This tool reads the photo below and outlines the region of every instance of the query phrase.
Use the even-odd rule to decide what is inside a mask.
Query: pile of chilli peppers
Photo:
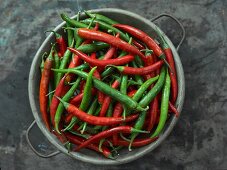
[[[40,66],[41,74],[39,97],[41,115],[47,129],[53,133],[65,146],[70,153],[72,151],[77,152],[83,148],[87,148],[100,153],[107,158],[114,159],[121,148],[126,147],[130,150],[134,147],[141,147],[149,144],[157,140],[164,128],[168,117],[172,114],[178,116],[179,114],[175,106],[178,91],[177,76],[171,49],[164,39],[162,34],[157,30],[155,30],[159,39],[155,40],[147,34],[139,29],[129,25],[121,24],[103,15],[86,12],[87,19],[80,19],[80,14],[74,19],[69,18],[66,14],[61,14],[61,18],[67,23],[64,28],[65,36],[53,31],[47,32],[53,32],[56,39],[56,43],[52,44],[49,54],[47,52],[43,54]]]

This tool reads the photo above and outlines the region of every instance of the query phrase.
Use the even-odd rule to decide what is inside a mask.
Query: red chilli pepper
[[[134,56],[130,55],[127,55],[120,58],[104,60],[94,59],[91,58],[82,52],[72,48],[68,48],[69,50],[75,54],[77,54],[80,58],[88,63],[93,66],[104,67],[111,64],[116,65],[123,65],[128,63],[134,60]]]
[[[108,110],[110,102],[111,102],[111,97],[107,96],[105,96],[101,109],[99,115],[101,117],[105,116],[107,110]],[[117,88],[118,88],[120,84],[119,80],[115,80],[112,85],[112,88],[116,89]]]
[[[83,45],[92,43],[92,40],[86,40],[81,44]],[[99,29],[99,23],[97,21],[96,24],[94,28],[92,29],[96,31]]]
[[[53,59],[52,55],[48,55],[51,56],[47,58],[44,64],[44,68],[41,76],[40,87],[39,91],[39,95],[40,109],[43,120],[48,130],[50,130],[49,116],[47,112],[47,108],[48,98],[47,93],[48,95],[48,89],[50,80],[51,70],[53,63]]]
[[[162,66],[164,62],[161,60],[149,66],[145,66],[145,67],[138,68],[123,66],[112,66],[114,67],[118,69],[118,70],[124,74],[135,75],[144,75],[149,74],[160,68],[162,67],[160,66]]]
[[[149,112],[148,110],[149,121],[148,119],[148,124],[146,129],[149,131],[151,131],[155,124],[157,119],[158,113],[158,105],[159,107],[158,99],[156,96],[152,102],[151,101]]]
[[[58,97],[57,97],[63,104],[67,111],[75,116],[79,119],[90,124],[95,125],[99,125],[106,126],[120,124],[124,122],[129,122],[134,120],[138,118],[138,114],[131,115],[127,117],[126,117],[125,121],[123,118],[103,117],[98,117],[91,115],[90,115],[85,112],[84,112],[77,107],[69,103],[65,102],[61,99]]]
[[[171,82],[171,102],[174,103],[175,103],[176,99],[177,99],[178,91],[178,85],[176,72],[175,65],[171,49],[170,48],[166,48],[165,47],[164,52],[166,56],[166,59],[169,64],[171,68],[171,71],[169,70]]]
[[[175,115],[177,118],[179,115],[179,113],[175,106],[169,101],[169,105],[170,111],[172,111]]]
[[[140,56],[142,60],[145,58],[144,54],[141,52],[135,47],[122,40],[121,39],[116,37],[109,34],[98,31],[96,31],[84,28],[79,28],[78,31],[78,35],[83,38],[87,39],[91,39],[93,40],[105,42],[115,47],[128,52],[129,53]]]
[[[54,127],[54,119],[56,111],[60,101],[56,98],[54,97],[53,96],[50,106],[50,111],[51,121]],[[65,85],[64,86],[66,76],[64,76],[60,81],[57,87],[56,88],[54,95],[54,96],[58,96],[60,97],[62,96],[62,92]]]
[[[136,131],[137,132],[139,131],[129,126],[119,126],[117,127],[103,131],[91,137],[81,144],[75,149],[75,151],[79,151],[80,149],[84,148],[93,143],[95,143],[99,141],[101,139],[107,138],[113,135],[113,134],[122,133],[131,133]]]
[[[110,150],[106,147],[103,146],[102,149],[102,153],[100,150],[98,146],[94,144],[91,144],[87,146],[88,148],[93,150],[97,152],[101,152],[105,157],[110,158],[112,157]],[[77,136],[75,136],[69,133],[65,133],[67,139],[72,143],[78,145],[82,145],[80,144],[84,143],[85,140],[84,139]]]
[[[48,32],[53,32],[56,38],[56,41],[58,45],[59,49],[58,55],[60,58],[64,56],[64,54],[67,49],[67,45],[65,40],[62,35],[61,35],[58,33],[54,31],[45,31]]]
[[[153,50],[156,56],[161,57],[165,54],[163,52],[162,50],[158,45],[149,35],[142,31],[134,27],[128,25],[120,24],[114,24],[113,26],[126,32],[130,34],[139,40],[145,43],[148,47],[149,48]]]

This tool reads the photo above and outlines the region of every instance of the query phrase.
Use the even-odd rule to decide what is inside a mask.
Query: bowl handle
[[[26,131],[26,135],[24,136],[26,136],[26,140],[28,144],[34,153],[40,157],[45,158],[49,158],[54,156],[60,153],[60,151],[56,151],[49,154],[45,155],[37,151],[33,146],[29,138],[29,135],[31,130],[34,126],[36,123],[35,119],[31,124]]]
[[[178,51],[183,42],[185,38],[185,29],[181,22],[176,18],[173,16],[169,14],[163,13],[151,19],[152,23],[153,22],[157,20],[162,17],[168,17],[174,20],[180,27],[182,31],[182,37],[179,43],[176,48],[177,50]]]

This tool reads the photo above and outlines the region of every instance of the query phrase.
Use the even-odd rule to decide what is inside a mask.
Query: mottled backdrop
[[[81,169],[110,169],[114,170],[121,169],[179,169],[194,169],[204,170],[202,169],[221,170],[227,169],[227,113],[227,52],[226,48],[227,0],[164,0],[160,1],[156,0],[99,0],[95,1],[89,0],[61,0],[49,2],[48,0],[31,1],[25,0],[0,0],[0,71],[1,71],[0,82],[0,169],[5,170],[20,170]],[[162,145],[151,153],[138,160],[125,165],[108,167],[96,166],[71,159],[63,154],[57,156],[49,159],[40,158],[35,155],[28,146],[25,140],[25,130],[33,120],[33,117],[29,106],[27,89],[28,85],[27,81],[31,62],[37,50],[46,36],[43,31],[53,28],[62,21],[59,16],[60,12],[65,12],[72,16],[79,10],[97,8],[102,8],[104,7],[114,7],[129,10],[150,19],[159,14],[165,12],[172,14],[181,20],[186,30],[186,39],[182,47],[179,51],[185,71],[186,83],[186,97],[183,111],[180,120],[172,133]],[[180,38],[180,31],[178,26],[169,19],[165,19],[157,23],[166,32],[176,45]],[[43,149],[47,146],[37,127],[33,132],[32,138],[40,143],[39,148]]]

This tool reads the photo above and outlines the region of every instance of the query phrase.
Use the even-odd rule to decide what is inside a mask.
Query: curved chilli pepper
[[[93,59],[88,56],[80,51],[77,50],[72,48],[68,48],[69,50],[80,57],[80,58],[93,66],[104,67],[111,64],[116,65],[123,65],[128,63],[133,60],[134,60],[134,56],[130,55],[127,55],[123,57],[114,59],[102,60],[97,59]]]
[[[65,133],[66,138],[72,143],[78,145],[82,145],[80,144],[84,143],[85,139],[82,138],[71,134],[69,133]],[[102,147],[102,152],[101,152],[104,156],[108,158],[112,158],[111,159],[113,158],[111,153],[107,147]],[[97,152],[100,152],[100,151],[97,145],[93,144],[91,144],[86,147]]]
[[[54,124],[55,120],[54,122],[56,111],[60,101],[56,98],[54,97],[53,96],[50,106],[50,113],[51,121],[54,127],[55,127],[55,122]],[[61,96],[62,94],[63,89],[65,85],[64,82],[65,84],[65,75],[60,81],[55,90],[54,96]]]
[[[85,24],[70,18],[65,14],[63,13],[59,15],[61,16],[61,18],[65,21],[67,21],[65,22],[74,27],[76,27],[79,28],[77,27],[82,28],[86,28],[88,25]]]
[[[159,135],[163,129],[165,125],[167,119],[168,113],[168,109],[169,103],[168,105],[170,93],[170,86],[171,82],[170,77],[168,71],[167,72],[165,82],[165,83],[162,93],[161,106],[159,122],[157,127],[155,131],[152,135],[151,137],[154,137]]]
[[[100,110],[99,116],[101,117],[105,116],[106,112],[108,109],[109,105],[111,101],[111,97],[109,96],[105,96],[103,103],[101,107],[101,112]],[[112,85],[112,88],[117,89],[118,88],[120,84],[120,80],[118,79],[114,81]]]
[[[93,68],[92,68],[88,75],[86,83],[84,89],[83,93],[84,93],[81,103],[79,107],[80,110],[85,111],[88,109],[90,102],[90,101],[92,97],[92,78],[93,74],[96,69],[96,67],[95,67]],[[78,121],[77,117],[74,116],[71,120],[70,124],[63,130],[67,130],[74,126],[77,121]]]
[[[145,57],[143,53],[141,52],[135,47],[120,39],[116,37],[109,34],[98,31],[91,30],[83,28],[79,28],[81,29],[78,29],[78,35],[86,39],[92,39],[98,41],[106,42],[106,43],[110,44],[110,45],[120,49],[141,57],[141,59],[144,59]]]
[[[96,67],[92,68],[88,75],[84,89],[84,93],[79,109],[83,111],[86,111],[90,103],[92,96],[92,78],[93,74],[96,69]]]
[[[95,18],[93,25],[92,23],[93,27],[95,23],[99,23],[99,26],[100,30],[105,30],[107,32],[109,31],[116,34],[119,33],[121,38],[122,39],[126,41],[130,40],[129,39],[129,36],[128,36],[124,33],[118,29],[106,23],[99,20],[96,20]],[[90,18],[88,18],[82,21],[80,21],[86,24],[89,24],[90,23],[92,19]]]
[[[177,76],[174,62],[172,52],[170,48],[166,48],[168,49],[164,49],[164,52],[166,56],[167,62],[169,63],[171,70],[169,70],[170,74],[171,84],[171,100],[174,104],[177,98],[178,93],[178,89]]]
[[[171,48],[170,47],[159,30],[156,30],[156,33],[159,35],[160,39],[160,43],[164,51],[164,53],[166,57],[167,62],[168,62],[171,69],[171,70],[169,69],[170,76],[171,82],[171,102],[174,103],[175,103],[175,102],[177,98],[178,91],[177,76],[176,71],[175,64]]]
[[[48,96],[46,96],[48,93],[48,89],[50,80],[51,70],[53,63],[53,55],[52,57],[53,51],[53,46],[52,48],[49,55],[46,60],[44,64],[44,67],[42,73],[40,82],[39,97],[40,109],[42,117],[43,120],[48,130],[50,130],[49,116],[47,112],[48,98]]]
[[[162,66],[164,62],[163,61],[159,61],[149,66],[145,66],[145,67],[138,68],[123,66],[114,66],[110,65],[113,67],[117,68],[120,72],[124,74],[135,75],[142,75],[151,74],[149,73],[153,72],[158,69],[162,67],[160,66]]]
[[[65,52],[63,57],[62,58],[61,63],[59,67],[59,69],[64,69],[66,66],[69,60],[71,55],[71,51],[70,50],[66,50],[66,52]],[[59,82],[60,80],[61,79],[63,74],[62,73],[58,73],[57,76],[56,80],[57,79],[56,81],[58,85]],[[74,42],[74,39],[71,45],[72,47],[74,43]]]
[[[62,103],[59,103],[57,109],[55,113],[54,111],[55,116],[54,114],[54,124],[53,124],[57,133],[61,134],[61,132],[59,130],[59,123],[61,119],[63,111],[64,111],[64,107]],[[80,83],[81,79],[79,76],[73,85],[69,90],[64,96],[62,99],[63,101],[68,102],[74,93],[75,89],[76,90]],[[53,99],[56,98],[55,96]],[[54,95],[57,96],[57,95],[58,94]]]
[[[86,40],[81,44],[83,45],[92,43],[92,40]],[[94,28],[92,29],[95,30],[97,31],[99,28],[99,23],[96,23]]]
[[[148,106],[150,103],[154,98],[161,90],[165,82],[166,72],[166,68],[164,65],[161,70],[161,72],[159,78],[157,82],[151,90],[140,100],[139,104],[144,107]]]
[[[147,106],[144,108],[142,107],[136,102],[132,99],[126,95],[122,94],[122,93],[115,89],[114,89],[107,84],[93,77],[93,83],[96,88],[104,93],[108,95],[117,101],[121,102],[122,104],[127,106],[130,109],[137,111],[144,111],[148,110],[149,107]],[[53,69],[51,70],[63,73],[67,73],[68,72],[76,74],[81,77],[86,79],[88,75],[87,73],[79,70],[73,69]]]
[[[56,97],[60,100],[66,109],[69,113],[74,114],[74,116],[78,118],[83,121],[93,125],[99,125],[106,126],[119,124],[125,122],[129,122],[134,120],[137,119],[138,115],[139,114],[135,114],[127,117],[126,118],[125,120],[121,118],[105,117],[98,117],[91,115],[90,115],[85,112],[84,112],[75,106],[68,103],[64,101],[60,98],[56,96],[54,97]]]
[[[91,137],[84,142],[75,149],[75,151],[78,151],[83,148],[86,147],[92,143],[94,143],[100,140],[101,139],[102,139],[112,136],[113,134],[122,133],[130,133],[135,132],[144,133],[148,133],[145,131],[141,131],[133,128],[129,126],[120,126],[118,127],[112,128],[101,132],[98,134]]]
[[[45,31],[48,32],[53,32],[56,38],[56,41],[58,45],[59,49],[59,54],[58,52],[59,56],[59,57],[63,57],[65,52],[66,52],[67,48],[67,45],[65,39],[64,40],[63,36],[56,32],[51,30],[52,31]]]
[[[150,109],[148,110],[149,118],[147,128],[148,131],[151,131],[153,128],[156,122],[158,114],[158,105],[159,107],[158,99],[156,96],[153,101],[152,101],[150,105]]]
[[[88,11],[85,11],[85,14],[91,18],[95,17],[96,19],[104,22],[111,25],[119,23],[103,15],[99,14],[93,14]]]
[[[179,113],[176,107],[169,101],[169,105],[170,111],[171,111],[176,115],[174,116],[179,117]]]
[[[158,45],[149,35],[142,31],[134,27],[128,25],[120,24],[117,24],[113,25],[113,26],[122,30],[125,31],[133,36],[142,42],[144,42],[148,47],[149,48],[153,50],[156,56],[160,57],[161,58],[162,58],[164,54],[162,50]]]
[[[131,144],[131,146],[136,147],[141,147],[149,144],[157,140],[158,138],[159,137],[155,137],[153,138],[139,139],[135,139]],[[115,146],[129,146],[130,142],[120,139],[118,139],[117,144],[116,142]],[[111,139],[110,142],[112,142]]]

